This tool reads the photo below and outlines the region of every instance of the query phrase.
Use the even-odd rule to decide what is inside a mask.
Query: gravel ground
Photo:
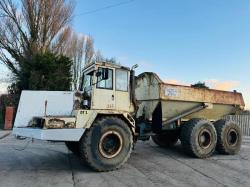
[[[8,136],[0,141],[0,187],[26,186],[30,187],[59,186],[93,187],[97,186],[106,187],[110,186],[117,187],[129,186],[133,187],[158,186],[250,186],[250,138],[246,137],[244,139],[241,151],[239,155],[231,156],[227,156],[216,154],[208,159],[196,159],[186,156],[179,144],[173,148],[169,149],[164,149],[157,147],[152,141],[144,142],[138,142],[128,162],[119,170],[111,172],[101,173],[95,172],[86,166],[61,143],[57,143],[37,141],[32,142],[28,139],[22,140],[18,140],[11,136]],[[0,132],[0,137],[6,132]]]

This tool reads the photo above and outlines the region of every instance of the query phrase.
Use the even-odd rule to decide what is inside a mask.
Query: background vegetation
[[[0,0],[0,63],[4,64],[11,72],[11,84],[8,88],[8,96],[2,96],[0,105],[3,114],[5,106],[17,106],[21,90],[78,90],[82,77],[82,70],[85,65],[98,61],[108,60],[115,64],[115,58],[105,59],[99,50],[94,51],[94,41],[92,37],[81,34],[77,34],[71,27],[75,4],[75,0],[23,0],[19,1],[11,0]]]

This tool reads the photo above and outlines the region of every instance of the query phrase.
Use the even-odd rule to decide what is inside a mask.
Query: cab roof
[[[96,66],[100,66],[104,67],[102,66],[113,68],[128,70],[129,72],[130,68],[128,67],[122,66],[119,64],[112,63],[108,62],[97,62],[89,64],[88,65],[84,67],[84,71],[88,70],[86,69],[91,69],[91,68]]]

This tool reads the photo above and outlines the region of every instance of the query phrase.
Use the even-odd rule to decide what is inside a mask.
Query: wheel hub
[[[198,139],[200,147],[204,149],[208,148],[211,144],[212,140],[211,142],[211,132],[206,129],[202,130],[199,134],[199,135]]]
[[[112,130],[113,131],[108,131],[102,135],[99,144],[99,151],[103,157],[108,158],[113,158],[118,155],[121,151],[123,143],[122,137],[121,137],[120,133],[117,132]]]
[[[236,144],[238,140],[238,135],[235,129],[230,129],[228,132],[227,136],[227,140],[228,144],[232,146],[236,145]]]

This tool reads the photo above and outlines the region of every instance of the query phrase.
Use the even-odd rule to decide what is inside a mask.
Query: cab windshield
[[[83,79],[82,87],[82,91],[90,91],[91,90],[93,75],[95,73],[91,72],[87,74],[84,74]]]

